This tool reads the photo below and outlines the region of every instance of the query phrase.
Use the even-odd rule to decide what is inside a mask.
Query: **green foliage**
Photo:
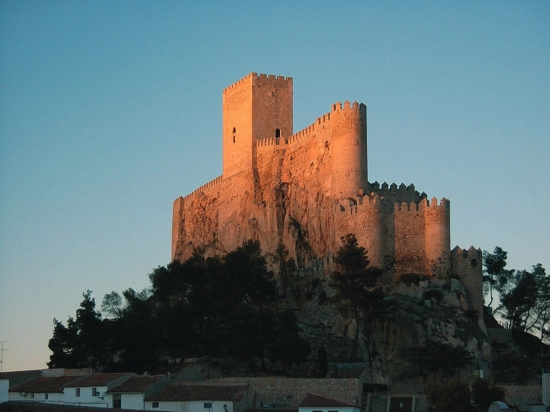
[[[425,390],[429,406],[429,412],[439,412],[443,411],[448,412],[473,412],[477,410],[471,403],[471,394],[467,383],[465,382],[454,380],[443,384],[434,380],[425,382]]]
[[[334,260],[339,269],[331,274],[331,285],[337,293],[333,301],[339,303],[341,308],[351,313],[357,324],[356,332],[350,358],[355,356],[358,338],[359,328],[361,324],[366,332],[382,314],[385,308],[383,302],[384,294],[379,281],[383,272],[378,268],[370,267],[366,249],[358,245],[355,235],[349,234],[341,238],[342,245],[335,255]]]
[[[437,303],[441,301],[443,297],[443,293],[439,290],[437,289],[433,289],[425,292],[424,291],[423,298],[425,300],[431,300],[432,298],[436,299]]]
[[[480,409],[485,409],[489,408],[490,404],[495,401],[504,401],[504,390],[501,388],[492,386],[489,381],[485,379],[478,378],[473,381],[472,387],[472,397],[475,403]]]
[[[473,358],[469,352],[464,348],[460,346],[455,346],[435,341],[430,340],[423,347],[413,348],[410,352],[408,356],[412,361],[419,365],[423,376],[427,376],[437,372],[441,376],[453,376],[457,370],[470,364]]]
[[[493,289],[499,293],[501,304],[495,309],[495,313],[500,311],[507,322],[507,327],[513,331],[537,334],[542,341],[547,340],[550,335],[550,278],[541,264],[534,265],[531,271],[523,270],[506,270],[507,252],[496,246],[493,253],[484,252],[484,292],[491,295],[490,306],[493,300]]]
[[[528,364],[523,356],[522,356],[507,352],[500,355],[493,364],[496,377],[500,382],[503,382],[519,384],[524,384],[527,382],[529,375]]]
[[[426,280],[426,276],[424,275],[413,273],[408,273],[401,275],[398,280],[400,282],[408,286],[409,286],[413,285],[418,286],[420,281],[422,281]]]
[[[501,306],[498,308],[503,310],[505,319],[509,322],[508,327],[514,331],[527,332],[538,332],[542,341],[548,336],[549,332],[548,328],[550,319],[550,278],[541,264],[534,265],[531,271],[516,271],[510,282],[511,284],[509,290],[501,295]]]
[[[473,320],[473,321],[477,322],[479,319],[480,314],[478,310],[474,309],[468,309],[464,311],[464,315],[469,319]]]
[[[199,250],[183,263],[175,262],[155,268],[149,276],[152,288],[139,291],[128,289],[122,293],[112,292],[103,297],[102,306],[105,319],[95,309],[95,303],[88,290],[74,320],[70,317],[66,326],[54,318],[54,331],[49,346],[52,351],[49,367],[73,367],[90,366],[105,371],[164,371],[159,359],[167,357],[176,360],[191,356],[229,356],[248,361],[260,360],[265,368],[265,359],[269,359],[283,369],[290,364],[305,361],[310,351],[308,343],[300,339],[295,316],[277,312],[275,280],[267,265],[258,241],[248,241],[223,258],[205,258]],[[281,254],[290,268],[293,264],[281,248]]]
[[[106,360],[102,348],[103,344],[104,330],[101,318],[101,314],[95,310],[95,301],[91,296],[92,291],[88,291],[83,294],[83,300],[76,311],[76,318],[69,317],[66,327],[58,319],[54,319],[54,331],[48,345],[52,353],[48,366],[51,368],[74,368],[85,367],[102,368]]]

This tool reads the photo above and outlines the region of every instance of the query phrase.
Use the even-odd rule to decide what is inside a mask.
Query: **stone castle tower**
[[[479,250],[450,249],[450,202],[444,198],[428,200],[426,193],[420,194],[413,185],[369,183],[367,172],[367,124],[366,105],[356,102],[334,103],[329,112],[301,131],[293,133],[293,78],[252,73],[223,90],[223,174],[185,196],[175,200],[173,209],[172,260],[186,260],[196,248],[202,248],[207,255],[220,255],[233,250],[249,239],[259,239],[264,253],[274,253],[279,243],[283,242],[302,270],[321,271],[331,266],[333,254],[340,246],[340,237],[353,232],[361,245],[367,248],[371,264],[394,276],[412,273],[446,277],[460,270],[465,275],[481,279],[481,255]]]

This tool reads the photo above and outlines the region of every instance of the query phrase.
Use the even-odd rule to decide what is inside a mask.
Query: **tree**
[[[76,353],[78,335],[78,331],[73,318],[69,317],[66,327],[61,321],[58,321],[55,317],[53,321],[54,325],[53,337],[49,340],[48,346],[52,353],[50,356],[50,360],[47,364],[49,368],[71,368],[78,367],[78,362]]]
[[[548,326],[550,319],[550,279],[544,268],[541,264],[537,264],[529,271],[524,270],[520,271],[516,271],[511,279],[508,291],[504,292],[501,297],[501,306],[498,308],[503,310],[505,319],[508,320],[508,327],[514,331],[525,332],[534,332],[538,331],[541,340],[545,339],[548,335]]]
[[[105,366],[105,358],[103,348],[105,342],[105,338],[103,326],[101,318],[101,313],[95,310],[95,301],[91,296],[92,292],[89,290],[82,294],[84,298],[76,312],[76,318],[69,317],[66,328],[59,320],[54,319],[54,328],[53,335],[49,342],[48,346],[53,352],[48,363],[49,368],[59,367],[72,368],[77,368],[85,366],[101,369]]]
[[[502,388],[493,386],[490,383],[487,379],[478,378],[473,381],[472,387],[472,398],[479,408],[486,410],[492,402],[497,401],[504,401],[504,392]]]
[[[430,380],[425,384],[426,394],[430,412],[439,412],[443,411],[448,412],[472,412],[476,410],[471,403],[471,394],[467,383],[460,381],[452,381],[442,384],[434,380]]]
[[[490,300],[487,306],[491,307],[493,300],[493,288],[500,294],[504,293],[507,285],[514,271],[505,269],[507,264],[507,252],[496,246],[492,254],[486,251],[483,252],[483,262],[485,275],[483,277],[485,293],[490,295]]]
[[[382,300],[385,296],[378,282],[382,274],[380,269],[369,266],[370,262],[365,248],[358,245],[355,234],[348,234],[341,237],[342,245],[335,254],[334,260],[339,270],[333,272],[331,276],[331,286],[335,288],[337,292],[335,300],[340,303],[345,310],[350,310],[356,323],[356,330],[350,358],[355,358],[360,324],[367,330],[383,309]]]

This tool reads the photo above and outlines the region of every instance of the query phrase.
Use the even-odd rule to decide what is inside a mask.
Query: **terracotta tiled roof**
[[[316,407],[355,407],[357,406],[342,401],[330,398],[320,395],[308,392],[302,401],[299,406],[307,408]]]
[[[41,370],[29,370],[25,371],[0,372],[0,380],[9,379],[9,387],[12,388],[20,385],[33,379],[35,379],[41,376]]]
[[[246,392],[246,386],[204,385],[193,385],[173,384],[167,386],[160,391],[145,397],[145,401],[224,401],[233,401],[233,400],[239,392]]]
[[[125,376],[136,375],[133,373],[96,373],[73,381],[66,385],[66,387],[91,387],[106,386],[110,382]]]
[[[117,386],[109,390],[108,393],[123,393],[138,392],[142,392],[150,386],[153,385],[163,378],[163,375],[155,375],[153,376],[134,376],[128,380]]]
[[[79,379],[79,377],[71,376],[60,376],[58,377],[40,377],[10,389],[9,388],[9,392],[17,392],[40,393],[62,393],[65,385],[72,381]]]

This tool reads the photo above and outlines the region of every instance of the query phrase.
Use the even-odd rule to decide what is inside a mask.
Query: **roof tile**
[[[110,382],[125,376],[136,375],[133,373],[95,373],[79,379],[72,382],[66,385],[66,387],[91,387],[106,386]]]
[[[300,404],[300,407],[308,407],[306,408],[313,407],[355,407],[357,406],[342,401],[320,395],[314,393],[308,392]]]
[[[64,386],[72,381],[79,379],[79,377],[75,376],[61,376],[59,377],[40,377],[10,389],[9,388],[9,392],[17,392],[40,393],[62,393]]]

